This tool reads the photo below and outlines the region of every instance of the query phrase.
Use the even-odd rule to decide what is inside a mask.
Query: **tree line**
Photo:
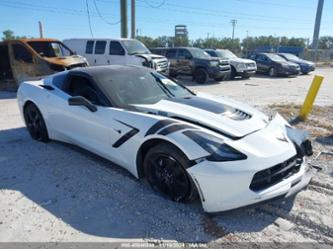
[[[148,47],[162,47],[185,46],[192,46],[202,48],[224,48],[229,49],[236,52],[243,50],[242,49],[250,51],[255,49],[259,47],[269,46],[273,47],[284,46],[292,46],[306,48],[312,46],[309,43],[308,39],[302,38],[295,38],[267,36],[249,37],[243,39],[219,38],[212,37],[208,38],[200,38],[195,40],[191,40],[182,38],[177,38],[170,36],[162,36],[154,38],[147,36],[139,36],[135,37],[142,42]],[[333,49],[333,36],[324,36],[320,37],[319,44],[319,49]]]
[[[208,38],[201,38],[194,40],[190,40],[186,38],[182,38],[169,36],[161,36],[154,38],[147,36],[137,36],[136,38],[145,44],[148,48],[155,47],[162,47],[185,46],[192,46],[202,48],[224,48],[229,49],[235,52],[240,52],[242,49],[250,51],[256,48],[266,46],[276,47],[279,46],[293,46],[305,48],[311,46],[311,44],[308,44],[308,40],[303,38],[295,38],[267,36],[249,37],[243,39],[219,38],[212,37]],[[333,49],[333,36],[321,36],[319,42],[319,49]],[[2,40],[10,40],[14,39],[27,38],[26,36],[16,36],[12,30],[6,30],[2,32],[3,34]]]

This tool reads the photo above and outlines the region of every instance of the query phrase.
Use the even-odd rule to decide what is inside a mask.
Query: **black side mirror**
[[[87,99],[81,96],[73,96],[75,97],[70,97],[68,100],[68,104],[72,106],[84,106],[89,110],[92,112],[96,112],[97,111],[97,107],[93,104]]]
[[[187,54],[185,55],[185,59],[191,60],[192,58],[192,56]]]

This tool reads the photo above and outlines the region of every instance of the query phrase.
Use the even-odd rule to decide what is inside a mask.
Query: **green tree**
[[[136,39],[140,41],[144,44],[145,44],[145,46],[149,48],[154,47],[158,46],[157,45],[157,41],[154,38],[146,36],[137,36]]]
[[[319,42],[318,48],[319,47],[321,49],[333,49],[333,37],[331,36],[322,36],[324,37],[320,37]]]
[[[13,31],[11,30],[6,30],[2,32],[3,34],[2,40],[8,40],[19,39],[23,39],[27,37],[25,36],[15,36]]]

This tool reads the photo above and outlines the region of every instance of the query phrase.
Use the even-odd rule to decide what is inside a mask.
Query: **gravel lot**
[[[0,242],[65,241],[85,242],[100,241],[139,241],[160,240],[186,242],[206,242],[218,248],[218,242],[241,241],[289,241],[310,241],[333,242],[333,156],[322,154],[316,158],[319,152],[333,152],[333,69],[319,69],[314,73],[326,76],[316,102],[317,106],[309,120],[298,125],[311,131],[315,154],[308,162],[323,169],[316,174],[308,189],[291,198],[283,200],[279,199],[248,207],[211,216],[203,213],[199,202],[191,204],[174,203],[159,196],[142,180],[137,180],[124,170],[109,162],[76,147],[56,142],[44,144],[33,141],[29,136],[19,115],[14,93],[0,92]],[[305,96],[313,75],[295,77],[270,79],[264,76],[256,76],[248,80],[239,80],[216,83],[212,82],[206,85],[197,85],[185,78],[178,80],[194,90],[231,97],[252,104],[269,113],[279,111],[288,118],[294,115]]]

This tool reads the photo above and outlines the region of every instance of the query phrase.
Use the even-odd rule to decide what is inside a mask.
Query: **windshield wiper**
[[[153,73],[150,74],[155,78],[155,79],[158,84],[165,93],[170,97],[175,97],[175,95],[165,86],[160,78]]]

